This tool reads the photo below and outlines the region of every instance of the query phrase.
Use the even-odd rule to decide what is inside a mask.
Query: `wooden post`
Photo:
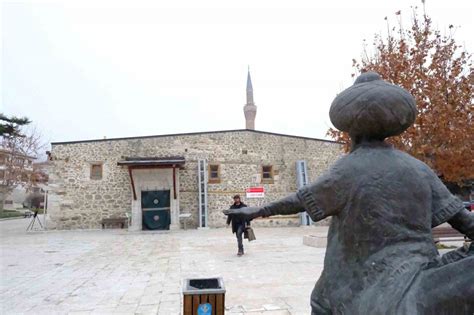
[[[208,301],[211,305],[213,310],[213,314],[219,314],[217,313],[216,302],[216,295],[212,294],[210,296],[209,294],[209,299]]]
[[[200,296],[198,295],[193,295],[193,302],[192,306],[193,314],[191,315],[197,315],[197,310],[200,303]]]
[[[224,294],[219,294],[217,295],[216,296],[216,314],[224,314],[225,306],[225,298]]]
[[[135,188],[134,181],[132,173],[132,168],[130,165],[128,168],[129,174],[131,181],[131,183],[133,195],[134,200],[137,200],[136,192]]]
[[[176,165],[173,165],[173,193],[175,201],[177,199],[176,184]]]
[[[191,315],[193,314],[192,295],[185,295],[184,298],[184,313],[182,314],[186,315],[190,314]]]

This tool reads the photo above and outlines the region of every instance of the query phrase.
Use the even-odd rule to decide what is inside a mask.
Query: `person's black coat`
[[[227,221],[227,225],[228,224],[232,223],[232,232],[235,233],[237,232],[239,226],[242,225],[246,226],[250,226],[250,220],[246,220],[232,215],[228,215]],[[247,205],[241,202],[238,206],[234,203],[230,208],[231,209],[237,209],[245,207],[247,207]]]

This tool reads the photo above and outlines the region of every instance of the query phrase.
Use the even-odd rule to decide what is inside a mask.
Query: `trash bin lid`
[[[185,279],[183,283],[183,295],[209,294],[222,294],[226,292],[223,280],[220,276],[215,278],[207,278],[189,279]]]

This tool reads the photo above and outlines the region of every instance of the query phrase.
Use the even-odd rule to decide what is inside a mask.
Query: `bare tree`
[[[22,133],[8,134],[2,134],[0,142],[1,166],[0,181],[0,209],[3,209],[6,197],[17,187],[22,186],[27,188],[35,182],[32,181],[33,169],[33,161],[37,159],[41,151],[45,150],[46,146],[42,140],[42,136],[35,127],[27,128],[23,127],[19,129]]]

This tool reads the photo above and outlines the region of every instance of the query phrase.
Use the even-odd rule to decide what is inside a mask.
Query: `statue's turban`
[[[334,126],[338,129],[349,133],[351,137],[363,136],[369,138],[375,138],[379,139],[400,134],[410,126],[415,120],[417,111],[414,98],[409,92],[402,88],[384,81],[380,77],[376,72],[367,72],[360,75],[356,80],[353,86],[349,87],[338,95],[331,104],[330,113],[330,119]]]

